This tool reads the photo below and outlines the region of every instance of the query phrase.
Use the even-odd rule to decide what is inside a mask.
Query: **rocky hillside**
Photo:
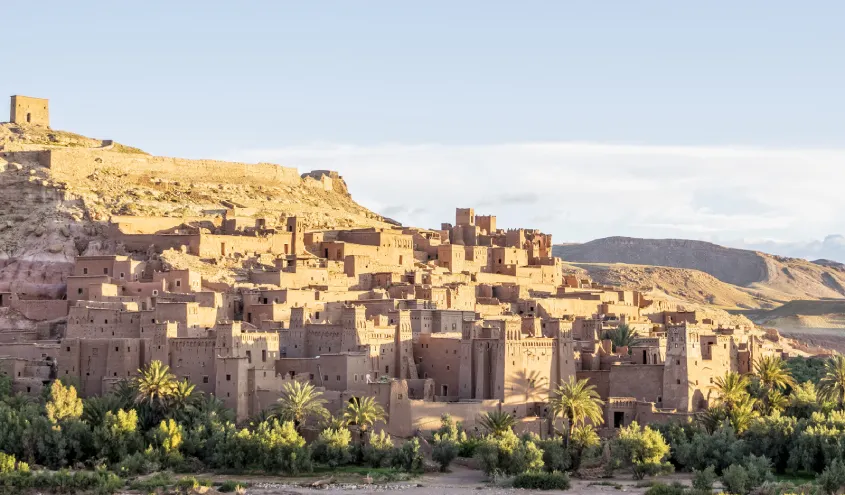
[[[116,251],[105,234],[109,219],[114,215],[157,217],[200,218],[218,216],[233,202],[256,217],[277,218],[297,215],[304,224],[313,228],[387,226],[385,219],[356,203],[349,194],[342,179],[333,177],[334,187],[329,190],[311,173],[285,184],[250,180],[230,180],[212,176],[189,180],[181,179],[177,168],[162,176],[140,173],[131,167],[109,163],[109,157],[150,157],[139,149],[47,128],[2,123],[0,127],[0,291],[7,291],[14,286],[14,291],[56,297],[76,255]],[[108,151],[95,158],[94,171],[89,174],[61,173],[43,166],[37,154],[41,149],[87,149]]]
[[[616,285],[633,288],[667,299],[704,305],[710,305],[728,309],[740,308],[749,309],[774,306],[778,302],[767,299],[760,294],[721,281],[709,274],[695,270],[656,266],[619,264],[587,263],[567,262],[567,266],[574,268],[587,274],[596,282],[606,285]]]
[[[633,278],[661,286],[671,295],[682,297],[703,283],[707,288],[703,292],[712,291],[713,300],[734,301],[739,308],[770,307],[797,299],[845,298],[845,272],[831,263],[813,262],[801,259],[779,257],[759,252],[728,248],[700,241],[669,239],[647,239],[612,237],[583,243],[554,246],[554,254],[569,262],[606,263],[622,263],[639,267],[608,265],[608,278]],[[670,270],[647,270],[645,266],[674,268],[696,271],[680,273]],[[708,274],[714,279],[704,283],[704,274]]]

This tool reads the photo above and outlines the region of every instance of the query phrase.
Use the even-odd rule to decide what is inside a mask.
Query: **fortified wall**
[[[54,173],[75,179],[84,179],[96,171],[112,168],[119,169],[120,172],[137,176],[153,176],[157,178],[193,182],[245,183],[299,185],[302,180],[296,168],[281,166],[267,163],[251,164],[213,160],[198,160],[127,153],[102,149],[70,148],[72,149],[51,149],[38,155],[41,165],[50,168]]]

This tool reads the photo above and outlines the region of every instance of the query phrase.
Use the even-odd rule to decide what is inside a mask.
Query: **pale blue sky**
[[[756,178],[767,185],[784,169],[807,169],[806,195],[830,185],[829,169],[845,166],[845,63],[845,2],[725,1],[701,2],[495,2],[491,1],[409,2],[36,2],[5,2],[1,9],[4,28],[3,73],[0,86],[4,91],[51,98],[52,126],[133,144],[156,154],[284,161],[301,169],[326,166],[340,170],[361,202],[411,223],[437,226],[455,203],[485,202],[484,210],[499,214],[509,227],[526,222],[554,233],[557,240],[576,241],[610,235],[702,238],[734,243],[768,240],[802,243],[845,231],[838,214],[845,205],[834,199],[797,212],[756,198],[751,186]],[[594,195],[635,215],[591,215],[587,204],[565,204],[567,188],[596,188],[600,177],[607,175],[642,178],[642,189],[627,190],[624,202],[596,189]],[[542,143],[602,143],[602,162],[558,150],[537,162],[537,149],[527,155],[510,153],[507,163],[490,147]],[[697,213],[728,215],[729,220],[683,222],[662,212],[639,206],[660,201],[659,190],[687,187],[690,193],[672,199]],[[736,163],[719,154],[682,152],[683,159],[649,161],[655,146],[719,150],[751,147],[761,153]],[[418,168],[429,162],[467,171],[513,176],[500,183],[490,179],[441,182]],[[392,196],[370,173],[394,173],[404,193]],[[723,171],[702,191],[696,169],[712,167]],[[772,185],[774,198],[789,195],[799,176]],[[777,171],[765,167],[771,150],[786,150]],[[747,167],[742,185],[731,184],[731,167]],[[821,162],[795,157],[795,149],[824,154]],[[377,170],[364,166],[384,157],[387,149],[394,160]],[[409,187],[436,189],[429,197],[408,194]],[[578,171],[579,183],[553,181],[574,171]],[[637,145],[634,164],[630,147],[613,148],[621,144]],[[533,190],[536,181],[555,188]],[[823,222],[812,214],[821,207]]]

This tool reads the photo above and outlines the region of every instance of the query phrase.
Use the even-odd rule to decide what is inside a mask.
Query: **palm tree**
[[[102,396],[95,396],[83,400],[83,411],[81,419],[92,427],[98,426],[104,424],[106,412],[114,412],[121,408],[122,402],[115,394],[107,394]]]
[[[177,387],[176,377],[170,372],[169,367],[156,360],[151,362],[147,369],[139,370],[139,375],[136,379],[136,383],[137,391],[135,401],[138,404],[147,404],[154,408],[162,409],[166,409],[169,401],[173,398]]]
[[[550,403],[553,419],[562,414],[568,420],[566,440],[567,446],[572,437],[573,429],[576,425],[583,424],[588,420],[597,425],[604,423],[602,407],[604,403],[600,398],[595,386],[589,384],[589,379],[577,380],[574,376],[570,376],[568,382],[561,381]]]
[[[748,395],[748,387],[750,382],[747,376],[734,372],[729,372],[723,377],[717,377],[715,381],[715,389],[719,395],[717,399],[718,403],[723,405],[729,410],[733,409],[736,405],[743,401]]]
[[[374,397],[365,397],[363,398],[353,398],[347,405],[346,411],[344,412],[343,417],[347,424],[351,426],[357,426],[362,441],[372,425],[377,422],[385,420],[386,414],[382,406],[376,401]]]
[[[841,408],[845,402],[845,358],[841,355],[834,355],[825,362],[823,375],[819,382],[818,392],[820,397],[826,400],[836,403],[837,406]]]
[[[175,407],[191,407],[196,405],[201,400],[203,393],[197,390],[194,384],[190,383],[187,379],[177,382],[177,383],[173,393],[172,402]]]
[[[775,356],[764,356],[755,364],[755,372],[761,382],[766,388],[782,390],[795,385],[795,381],[787,368],[786,363],[782,358]]]
[[[482,415],[479,419],[479,424],[490,433],[496,436],[500,436],[506,432],[512,429],[515,424],[515,418],[507,412],[499,411],[492,411]]]
[[[128,378],[119,381],[113,386],[110,392],[118,401],[118,409],[129,409],[134,403],[138,390],[136,381]]]
[[[755,399],[747,395],[728,410],[728,419],[731,425],[738,435],[739,434],[743,433],[749,426],[752,420],[757,414],[755,410],[756,399]]]
[[[724,405],[720,404],[709,406],[705,411],[698,414],[697,417],[699,423],[705,430],[709,434],[711,434],[723,426],[728,418],[728,412]]]
[[[782,412],[790,405],[790,399],[779,390],[775,389],[770,389],[762,401],[760,401],[762,406],[761,408],[764,415],[769,416],[776,412]]]
[[[310,418],[315,416],[322,418],[328,415],[328,412],[324,406],[326,402],[322,397],[322,392],[316,390],[312,384],[296,381],[286,383],[282,390],[283,394],[278,400],[275,406],[275,413],[282,421],[292,421],[295,427],[298,431],[305,422]]]
[[[629,348],[636,345],[642,341],[639,339],[636,332],[631,330],[630,326],[626,324],[621,324],[614,329],[605,331],[601,338],[611,340],[614,353],[617,347],[627,347]]]

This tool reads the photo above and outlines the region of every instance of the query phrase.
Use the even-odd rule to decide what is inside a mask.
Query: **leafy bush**
[[[420,449],[420,445],[418,439],[414,438],[406,442],[399,448],[395,448],[391,456],[391,460],[392,466],[410,473],[419,473],[423,471],[424,459]]]
[[[149,477],[142,480],[137,480],[130,482],[129,487],[130,489],[139,491],[145,493],[151,493],[160,488],[166,488],[173,485],[175,481],[171,474],[166,472],[164,473],[157,473]]]
[[[36,472],[24,471],[17,471],[0,474],[0,493],[20,493],[33,489],[40,491],[71,494],[82,493],[111,494],[123,488],[125,482],[114,474],[103,470],[93,471],[82,471],[72,472],[64,470],[58,472],[40,471]]]
[[[845,463],[840,459],[836,459],[828,466],[825,469],[821,474],[817,476],[816,481],[825,493],[830,495],[834,495],[845,486]]]
[[[469,458],[474,457],[477,447],[482,443],[482,439],[472,436],[465,436],[459,443],[458,457],[465,457]]]
[[[187,491],[196,489],[200,487],[208,487],[212,486],[212,481],[205,479],[198,479],[193,476],[189,476],[181,478],[175,483],[175,487],[180,490]]]
[[[648,475],[654,475],[672,471],[672,465],[666,461],[670,450],[661,433],[646,426],[641,428],[637,422],[633,422],[627,427],[621,428],[618,435],[611,443],[611,448],[615,462],[629,468],[632,472],[635,479],[641,479]]]
[[[754,489],[760,486],[765,482],[774,480],[771,468],[771,460],[762,456],[749,455],[744,460],[743,465],[748,473],[749,483],[749,489]]]
[[[693,470],[693,479],[692,484],[693,488],[700,490],[712,490],[713,485],[717,478],[714,466],[709,466],[702,470]]]
[[[558,439],[550,439],[539,442],[538,446],[543,450],[543,457],[544,469],[549,472],[559,471],[563,472],[569,470],[572,465],[572,457],[569,451],[564,444],[562,440]]]
[[[458,454],[458,444],[450,436],[442,436],[439,434],[434,434],[434,443],[432,451],[432,459],[439,464],[441,472],[446,472],[450,464]]]
[[[305,441],[297,432],[292,421],[280,423],[275,419],[260,424],[252,436],[257,448],[261,462],[261,466],[265,471],[274,472],[281,472],[294,475],[302,472],[311,470],[311,460],[309,451],[306,447]]]
[[[554,471],[552,472],[541,472],[521,473],[514,478],[513,484],[514,488],[548,490],[567,490],[571,486],[568,474],[564,472]]]
[[[161,470],[161,465],[158,461],[158,455],[151,451],[138,452],[127,457],[113,467],[117,472],[124,476],[143,475],[149,474]]]
[[[365,463],[373,467],[386,467],[390,462],[390,458],[394,448],[393,442],[388,434],[383,429],[381,431],[370,436],[368,444],[363,447],[362,456]]]
[[[688,469],[695,469],[702,470],[711,465],[715,467],[717,474],[730,465],[741,463],[748,450],[746,443],[742,440],[738,439],[733,428],[727,426],[718,429],[710,434],[703,430],[696,431],[688,442],[681,442],[676,449],[675,456],[679,465]]]
[[[750,491],[748,471],[741,464],[733,464],[725,469],[722,474],[722,483],[729,493],[740,495],[745,495]]]
[[[14,455],[10,455],[0,452],[0,474],[3,474],[11,472],[15,470],[16,462]]]
[[[351,434],[347,428],[337,429],[328,428],[321,432],[314,446],[314,460],[323,463],[332,468],[342,465],[348,464],[352,459],[350,448]]]
[[[488,435],[476,450],[476,457],[481,462],[483,471],[489,476],[494,476],[500,473],[515,475],[530,471],[540,471],[543,467],[543,452],[531,441],[522,440],[511,431],[507,430],[498,435]]]
[[[235,481],[231,480],[227,480],[222,483],[218,488],[217,486],[217,491],[224,493],[234,492],[240,489],[245,488],[245,484]]]

